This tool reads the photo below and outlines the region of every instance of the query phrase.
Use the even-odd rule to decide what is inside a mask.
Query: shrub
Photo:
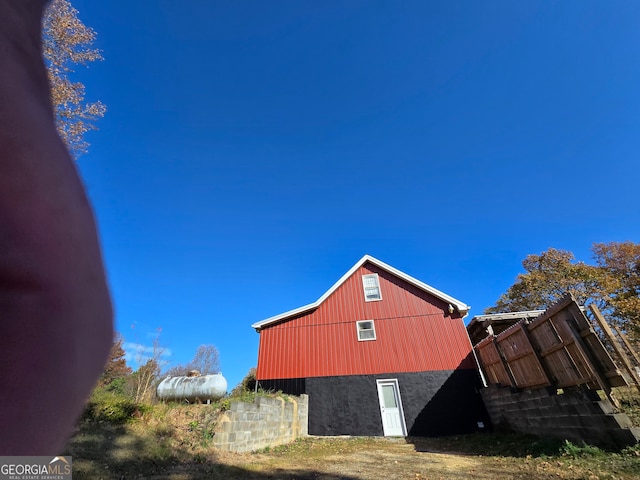
[[[96,388],[92,394],[90,399],[85,408],[82,419],[85,420],[103,422],[114,424],[122,424],[130,421],[149,411],[150,406],[136,403],[130,397],[118,392],[103,388]]]
[[[569,456],[574,458],[583,457],[597,457],[604,456],[604,451],[596,447],[588,445],[583,443],[582,446],[576,445],[566,439],[563,446],[561,449],[561,454],[564,456]]]
[[[246,392],[252,392],[255,390],[256,378],[256,368],[252,367],[248,372],[242,380],[229,394],[230,397],[238,397],[242,396]]]

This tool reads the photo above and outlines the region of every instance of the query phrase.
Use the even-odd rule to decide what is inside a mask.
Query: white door
[[[390,380],[377,380],[377,385],[382,418],[383,430],[385,436],[406,436],[406,431],[399,390],[397,380],[392,379]]]

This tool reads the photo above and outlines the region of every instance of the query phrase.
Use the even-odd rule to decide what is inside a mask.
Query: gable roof
[[[460,301],[420,281],[369,255],[365,255],[328,290],[315,302],[286,312],[252,324],[257,331],[269,325],[286,319],[290,317],[310,311],[318,307],[336,290],[358,269],[367,262],[372,264],[430,294],[452,305],[464,318],[471,307]]]

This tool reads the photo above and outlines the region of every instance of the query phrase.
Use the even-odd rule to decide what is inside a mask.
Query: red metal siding
[[[470,359],[471,347],[462,318],[448,315],[448,304],[369,263],[365,263],[316,309],[305,314],[265,328],[261,331],[257,375],[258,380],[403,372],[414,372],[475,367]],[[361,276],[369,273],[378,273],[382,295],[382,301],[365,302]],[[374,320],[376,335],[375,341],[357,341],[356,320]]]

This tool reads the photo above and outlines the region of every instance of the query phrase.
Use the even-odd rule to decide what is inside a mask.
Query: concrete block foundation
[[[221,450],[236,452],[248,452],[292,442],[298,438],[308,436],[308,395],[301,395],[297,397],[290,397],[286,400],[278,397],[256,397],[254,403],[240,402],[232,402],[229,410],[223,414],[217,427],[213,442],[215,447]]]
[[[581,390],[558,395],[555,390],[543,388],[532,390],[515,391],[509,387],[499,387],[494,385],[480,390],[484,402],[495,429],[507,430],[522,433],[565,439],[578,444],[584,443],[608,449],[618,449],[638,443],[640,439],[640,428],[634,427],[626,414],[616,413],[614,408],[608,400],[601,400],[597,392],[590,390]]]

